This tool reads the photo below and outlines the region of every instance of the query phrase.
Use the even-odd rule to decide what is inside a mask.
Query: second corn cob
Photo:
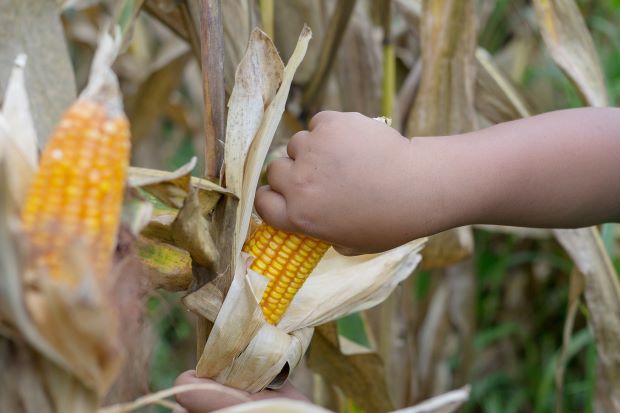
[[[31,241],[36,266],[43,267],[53,279],[76,285],[80,279],[74,274],[64,271],[66,255],[75,248],[83,248],[96,275],[100,276],[108,270],[115,245],[130,145],[128,122],[121,111],[112,111],[105,105],[90,99],[79,99],[66,113],[56,129],[42,155],[39,169],[29,190],[22,213],[22,224]]]
[[[270,280],[265,290],[260,304],[266,319],[270,324],[276,325],[281,319],[293,298],[327,250],[329,245],[311,237],[289,233],[274,228],[266,224],[261,224],[244,246],[243,250],[255,258],[250,269],[265,276]]]

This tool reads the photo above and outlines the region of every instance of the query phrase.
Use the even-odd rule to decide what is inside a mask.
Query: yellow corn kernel
[[[260,304],[266,320],[270,323],[275,325],[279,322],[296,293],[316,266],[329,247],[326,243],[307,236],[302,236],[275,229],[266,224],[262,224],[245,244],[243,251],[255,257],[250,269],[271,279],[266,288]]]
[[[122,113],[110,114],[105,106],[97,102],[81,99],[68,109],[49,141],[41,157],[40,166],[28,193],[21,215],[24,230],[30,239],[35,266],[45,270],[52,279],[75,285],[79,282],[79,274],[72,274],[63,264],[72,250],[77,247],[86,252],[86,258],[98,278],[108,273],[115,245],[130,147],[129,124]]]

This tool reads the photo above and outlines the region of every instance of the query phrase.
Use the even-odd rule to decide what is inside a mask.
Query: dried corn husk
[[[227,188],[239,199],[235,220],[230,284],[208,283],[195,292],[185,297],[184,302],[190,309],[213,323],[212,328],[197,366],[197,376],[213,378],[224,384],[252,392],[281,385],[301,359],[309,344],[315,326],[375,305],[385,299],[398,283],[410,274],[421,259],[418,253],[426,240],[418,240],[381,254],[358,257],[343,257],[331,251],[310,276],[277,326],[270,325],[265,320],[259,303],[268,279],[250,270],[251,258],[241,251],[252,224],[252,211],[256,187],[266,155],[283,112],[293,76],[304,55],[311,36],[310,30],[305,26],[287,66],[283,65],[273,44],[266,34],[256,29],[252,34],[247,51],[237,70],[235,84],[230,98],[224,168]]]

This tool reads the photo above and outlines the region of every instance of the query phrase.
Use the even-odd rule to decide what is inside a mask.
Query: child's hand
[[[224,386],[212,380],[196,378],[195,371],[191,370],[183,373],[178,377],[175,384],[179,385],[195,383],[206,384],[212,385],[214,389],[190,391],[178,394],[176,397],[178,403],[189,413],[208,413],[216,410],[235,405],[252,401],[274,398],[285,398],[304,401],[309,401],[289,383],[280,389],[276,390],[265,390],[255,394],[250,394],[246,392]]]
[[[299,132],[293,136],[288,146],[288,158],[282,158],[274,161],[268,166],[267,175],[269,186],[260,188],[257,194],[255,204],[258,212],[265,221],[284,230],[308,234],[332,243],[347,253],[382,251],[411,240],[416,235],[403,230],[403,222],[411,220],[412,212],[405,195],[407,188],[412,186],[410,168],[414,159],[411,142],[383,123],[357,113],[321,112],[311,120],[308,131]]]

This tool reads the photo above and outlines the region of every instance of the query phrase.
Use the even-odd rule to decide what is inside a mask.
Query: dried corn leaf
[[[235,276],[217,316],[219,318],[210,320],[215,323],[206,344],[197,366],[197,377],[215,377],[223,371],[245,349],[264,322],[263,314],[250,288],[245,288],[248,264],[244,261],[237,264]],[[262,294],[267,282],[265,277],[254,275],[259,283],[263,284],[262,288],[258,293]],[[220,300],[217,296],[202,294],[207,301]],[[208,284],[202,289],[209,289]],[[206,317],[210,314],[200,314]],[[199,289],[195,294],[201,293]]]
[[[159,125],[158,121],[167,106],[171,94],[178,86],[182,78],[184,68],[192,56],[186,47],[177,49],[177,55],[164,65],[154,70],[140,86],[127,111],[131,126],[132,142],[138,142],[148,137],[155,127]]]
[[[274,97],[282,81],[284,66],[275,47],[266,34],[255,28],[250,38],[247,51],[237,69],[235,77],[237,79],[228,104],[229,108],[227,122],[225,156],[224,160],[226,187],[238,196],[242,193],[245,161],[253,139],[260,127],[266,109]]]
[[[422,252],[423,259],[420,269],[425,270],[444,268],[466,259],[472,254],[474,247],[474,243],[472,231],[469,227],[461,227],[440,233],[430,237],[427,245]]]
[[[618,333],[620,329],[620,284],[614,268],[606,252],[598,231],[595,227],[570,230],[554,230],[555,235],[574,261],[585,280],[585,297],[591,316],[589,321],[597,341],[598,361],[604,372],[606,379],[610,384],[610,391],[607,395],[608,400],[615,410],[620,410],[620,354],[617,350],[620,345],[620,337]]]
[[[337,85],[341,104],[341,110],[346,111],[359,112],[371,116],[381,115],[380,110],[382,83],[382,63],[381,38],[368,28],[373,27],[366,7],[356,7],[343,37],[341,46],[337,54],[334,71],[338,81]],[[356,70],[351,70],[352,66]]]
[[[244,55],[252,30],[258,20],[255,2],[248,0],[227,0],[222,3],[222,10],[224,37],[224,51],[225,55],[224,64],[224,74],[225,88],[228,95],[232,93],[234,82],[234,75]]]
[[[53,413],[52,405],[39,372],[39,364],[40,356],[23,341],[14,337],[4,337],[0,333],[0,363],[3,367],[3,371],[0,375],[0,411],[5,412],[44,413]]]
[[[180,210],[171,226],[172,233],[172,237],[176,245],[188,251],[194,261],[203,266],[209,268],[213,267],[218,258],[218,252],[211,235],[210,224],[203,215],[199,201],[198,192],[194,189],[186,198],[183,206]]]
[[[186,251],[169,244],[157,242],[140,237],[137,241],[137,251],[138,257],[146,269],[146,276],[155,288],[162,288],[169,291],[182,291],[188,289],[192,281],[192,261],[189,253]]]
[[[554,60],[577,87],[586,102],[593,106],[607,106],[608,102],[603,74],[591,36],[574,0],[534,0],[536,14],[543,38]]]
[[[341,352],[339,339],[336,326],[332,323],[318,327],[309,352],[308,359],[309,367],[326,379],[329,383],[338,385],[347,397],[351,398],[364,410],[370,412],[386,412],[392,410],[393,406],[384,379],[385,375],[382,361],[378,354],[371,351],[364,353],[345,355]]]
[[[284,2],[278,2],[277,6],[274,11],[275,29],[275,38],[273,39],[277,47],[284,59],[292,55],[296,45],[295,37],[302,29],[306,25],[312,28],[313,36],[316,40],[308,46],[306,63],[297,70],[295,77],[295,83],[304,84],[308,82],[315,71],[318,64],[322,41],[326,28],[326,20],[325,11],[323,6],[317,7],[316,1],[312,0],[288,0]]]
[[[128,185],[132,187],[140,187],[153,195],[170,207],[178,209],[182,207],[184,201],[190,191],[190,184],[205,193],[200,195],[202,205],[206,205],[215,206],[221,194],[232,194],[229,190],[207,180],[191,176],[191,172],[195,167],[197,159],[194,157],[191,161],[172,172],[169,172],[143,168],[130,167],[128,173]]]
[[[17,55],[22,53],[28,56],[29,61],[25,71],[26,87],[40,147],[46,142],[65,109],[72,103],[76,96],[75,81],[57,6],[54,2],[47,0],[35,0],[26,2],[21,0],[7,0],[0,2],[0,95],[4,94],[7,79]]]
[[[475,102],[477,110],[481,112],[486,118],[492,122],[497,123],[528,117],[532,112],[527,106],[524,99],[510,80],[499,68],[494,62],[491,55],[484,49],[478,48],[475,53],[477,64],[477,68]]]
[[[407,130],[408,136],[429,136],[455,134],[475,130],[473,98],[475,74],[475,61],[474,56],[476,40],[474,6],[472,0],[425,0],[423,4],[423,16],[421,30],[421,40],[423,64],[421,81],[418,94],[412,112],[409,117]]]

